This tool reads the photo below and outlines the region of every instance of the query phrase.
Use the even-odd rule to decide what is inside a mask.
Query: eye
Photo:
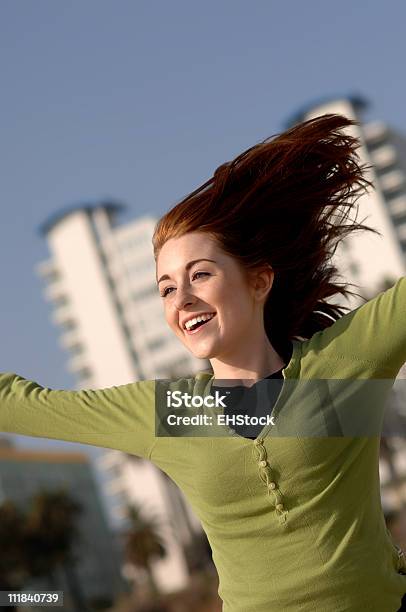
[[[193,280],[195,276],[199,274],[208,275],[210,274],[206,272],[195,272],[192,277]]]
[[[168,294],[169,289],[174,289],[170,287],[166,288],[161,294],[162,299],[163,298],[167,296],[166,295]]]
[[[168,287],[164,289],[165,290],[161,293],[161,297],[164,298],[166,297],[170,289],[173,289],[173,287]],[[210,273],[204,272],[195,272],[192,276],[192,280],[194,280],[197,275],[210,275]]]

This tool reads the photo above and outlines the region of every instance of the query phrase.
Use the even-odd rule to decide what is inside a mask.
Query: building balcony
[[[60,279],[60,273],[56,266],[55,262],[51,259],[49,260],[45,260],[39,263],[35,267],[35,271],[37,275],[44,279],[49,284]]]
[[[389,202],[388,207],[390,212],[394,217],[403,216],[406,212],[406,194],[397,197],[393,199]]]
[[[56,281],[51,283],[46,286],[43,291],[43,294],[47,302],[48,301],[56,301],[65,299],[67,293],[64,285],[60,279]]]
[[[374,121],[363,125],[363,132],[365,141],[369,144],[385,139],[387,136],[387,127],[385,123],[380,121]]]
[[[59,339],[59,343],[61,347],[65,349],[69,349],[76,344],[80,343],[80,337],[76,328],[74,329],[67,330],[62,334],[60,335]]]
[[[69,322],[72,318],[72,314],[71,305],[66,303],[58,307],[52,312],[51,319],[54,324],[63,326],[65,322]]]
[[[78,373],[85,370],[89,369],[87,356],[83,354],[79,354],[72,357],[68,360],[67,365],[68,370],[73,373]]]
[[[126,494],[128,487],[128,482],[122,477],[116,477],[110,480],[106,485],[106,492],[113,497],[119,494]]]
[[[123,454],[122,452],[115,450],[106,450],[101,456],[96,459],[96,463],[100,469],[107,470],[113,469],[111,470],[121,469],[124,463]]]
[[[392,165],[396,162],[397,158],[396,152],[393,146],[387,144],[375,150],[370,152],[371,159],[373,163],[377,169],[382,169]]]
[[[397,233],[401,241],[406,240],[406,220],[405,222],[398,226],[397,229]]]
[[[381,189],[384,191],[392,191],[401,188],[405,183],[405,176],[403,172],[399,170],[393,170],[393,171],[381,177],[380,180]]]

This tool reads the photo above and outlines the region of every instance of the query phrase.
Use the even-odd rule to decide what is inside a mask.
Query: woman
[[[163,391],[158,381],[143,381],[102,390],[61,391],[46,389],[11,372],[0,375],[0,430],[80,442],[125,451],[151,460],[180,486],[200,519],[208,537],[219,576],[219,590],[224,612],[319,611],[347,611],[396,612],[406,591],[406,563],[387,531],[381,507],[378,466],[379,450],[379,425],[385,400],[406,357],[406,278],[402,278],[390,289],[345,315],[342,308],[326,302],[331,295],[352,293],[332,281],[337,271],[330,261],[339,241],[355,230],[376,231],[357,223],[344,224],[359,195],[370,185],[357,162],[358,141],[340,130],[355,123],[341,116],[327,115],[305,122],[255,146],[216,170],[213,177],[172,209],[157,224],[153,239],[157,279],[167,322],[180,341],[198,358],[208,358],[213,369],[171,382],[163,387],[205,399],[215,389],[231,388],[236,379],[247,383],[233,388],[232,413],[243,395],[263,406],[276,420],[251,432],[218,426],[213,434],[195,435],[190,426],[171,436],[159,429],[165,417],[163,403],[157,400],[157,436],[155,432],[155,393]],[[365,381],[380,383],[376,393],[364,403]],[[272,395],[262,384],[280,381],[279,391]]]

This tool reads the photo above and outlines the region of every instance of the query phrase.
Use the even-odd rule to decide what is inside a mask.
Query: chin
[[[199,359],[207,359],[209,358],[209,354],[205,351],[199,351],[193,350],[189,347],[187,347],[190,353],[195,357]]]
[[[193,350],[188,347],[190,352],[197,358],[202,359],[210,359],[215,358],[218,353],[218,351],[211,349]]]
[[[215,346],[207,346],[208,342],[205,346],[198,346],[198,343],[196,341],[196,346],[194,346],[190,343],[187,342],[187,338],[183,335],[180,339],[182,343],[189,352],[195,357],[199,359],[210,359],[215,357],[219,352],[219,348]]]

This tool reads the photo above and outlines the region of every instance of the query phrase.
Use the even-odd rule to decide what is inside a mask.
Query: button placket
[[[275,507],[275,511],[277,515],[278,519],[281,524],[286,523],[288,511],[284,507],[282,494],[278,488],[277,484],[272,478],[272,471],[268,461],[266,448],[263,446],[264,439],[255,439],[253,450],[255,452],[257,461],[259,468],[259,477],[267,485],[267,495],[273,500]]]
[[[398,560],[397,571],[402,574],[406,574],[406,563],[405,554],[403,550],[399,545],[395,544],[393,545],[395,546],[398,556]]]

